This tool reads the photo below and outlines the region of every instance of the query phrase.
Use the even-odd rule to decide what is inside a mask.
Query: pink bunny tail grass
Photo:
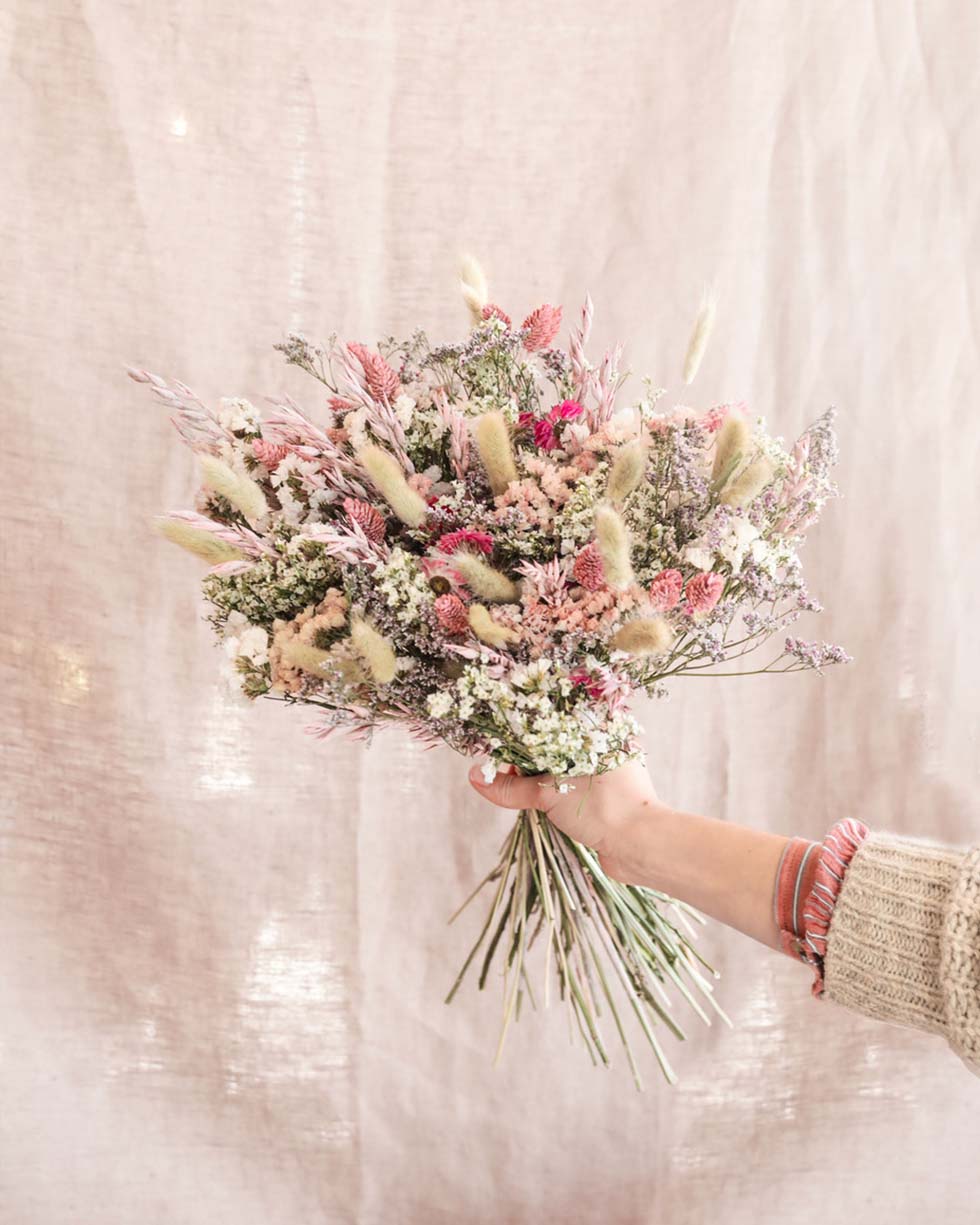
[[[721,575],[709,572],[697,576],[689,581],[686,588],[687,608],[688,613],[700,613],[710,611],[718,602],[724,588],[724,580]]]
[[[547,347],[556,337],[560,327],[563,308],[545,304],[528,314],[521,327],[528,333],[523,342],[526,351],[536,351]]]
[[[344,509],[352,522],[357,524],[372,543],[379,544],[385,539],[386,531],[386,522],[384,518],[376,508],[368,503],[358,499],[348,497],[343,500]]]
[[[455,593],[449,592],[438,597],[434,603],[434,609],[439,623],[444,630],[451,634],[461,635],[469,632],[469,622],[467,608],[463,601]]]
[[[492,319],[499,319],[509,328],[512,322],[510,316],[497,305],[492,303],[488,303],[481,309],[481,318],[485,321]]]
[[[600,551],[597,544],[593,541],[586,545],[576,557],[573,567],[573,576],[578,583],[588,591],[597,591],[606,585],[605,574]]]

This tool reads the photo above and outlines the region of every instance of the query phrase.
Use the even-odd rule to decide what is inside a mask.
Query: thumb
[[[549,780],[550,776],[539,776],[529,777],[514,773],[498,773],[491,784],[484,780],[481,766],[477,763],[469,770],[469,780],[474,789],[492,803],[506,809],[538,808],[542,806],[543,793],[540,784]]]

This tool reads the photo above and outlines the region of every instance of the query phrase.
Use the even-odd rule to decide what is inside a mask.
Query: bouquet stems
[[[609,1054],[600,1022],[607,1012],[626,1054],[638,1090],[643,1086],[624,1016],[631,1010],[668,1083],[677,1082],[656,1030],[662,1028],[683,1041],[685,1032],[671,1014],[673,988],[705,1024],[712,1024],[704,1003],[727,1024],[731,1023],[713,997],[713,988],[703,972],[719,977],[690,942],[695,934],[690,920],[704,924],[703,916],[689,906],[652,889],[623,884],[605,875],[594,853],[553,826],[542,811],[524,809],[504,842],[499,862],[451,918],[456,918],[487,884],[497,883],[487,919],[445,1002],[451,1002],[471,965],[482,955],[478,984],[483,990],[495,961],[502,964],[504,983],[503,1020],[494,1064],[499,1061],[511,1022],[518,1019],[525,996],[535,1008],[527,955],[538,937],[546,943],[543,1002],[547,1006],[553,979],[557,980],[559,998],[567,1005],[570,1024],[578,1028],[594,1063],[610,1064]]]

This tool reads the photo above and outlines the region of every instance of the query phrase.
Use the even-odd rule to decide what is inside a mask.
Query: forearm
[[[789,841],[786,837],[695,814],[658,807],[655,813],[647,805],[639,805],[623,827],[623,845],[629,846],[629,871],[635,882],[655,888],[683,900],[709,916],[775,949],[780,947],[773,911],[774,886],[781,857]]]

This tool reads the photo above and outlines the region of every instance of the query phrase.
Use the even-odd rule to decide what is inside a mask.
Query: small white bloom
[[[751,544],[759,537],[760,533],[748,520],[735,518],[731,522],[730,530],[725,536],[719,549],[719,555],[731,564],[732,574],[738,574],[741,569],[745,555]]]
[[[433,718],[443,718],[447,716],[451,710],[453,703],[452,696],[448,691],[444,690],[430,694],[427,699],[427,704],[429,712]]]
[[[712,569],[714,562],[714,554],[708,549],[696,546],[689,546],[683,550],[682,556],[689,564],[702,571],[708,571]]]
[[[481,772],[484,780],[487,785],[492,784],[498,772],[498,768],[497,764],[493,759],[489,759],[481,766]]]
[[[343,427],[347,432],[350,443],[355,451],[367,445],[370,441],[366,428],[366,409],[362,407],[346,413],[343,419]]]
[[[252,404],[246,399],[238,398],[224,398],[220,400],[217,414],[220,424],[225,428],[232,431],[244,431],[252,433],[259,433],[259,414]]]
[[[397,418],[404,429],[408,429],[411,425],[416,404],[416,402],[412,397],[405,394],[401,394],[394,400],[393,408]]]

